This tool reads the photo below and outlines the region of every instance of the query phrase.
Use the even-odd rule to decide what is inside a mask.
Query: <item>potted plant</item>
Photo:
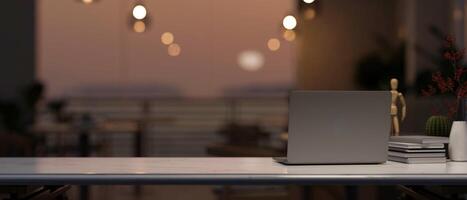
[[[448,136],[447,133],[449,133],[450,140],[449,151],[450,158],[453,160],[463,161],[467,161],[467,133],[465,117],[465,99],[467,96],[467,68],[461,64],[465,53],[465,50],[458,50],[455,46],[453,37],[446,37],[444,44],[443,57],[446,62],[446,68],[441,71],[434,72],[432,75],[433,84],[428,85],[428,87],[421,92],[425,96],[432,96],[436,94],[454,98],[454,100],[446,100],[441,104],[436,104],[442,106],[447,109],[447,116],[439,116],[442,108],[434,108],[434,113],[438,113],[428,119],[426,127],[427,134],[434,135]],[[453,122],[450,130],[446,128],[446,123],[450,124],[452,120]]]

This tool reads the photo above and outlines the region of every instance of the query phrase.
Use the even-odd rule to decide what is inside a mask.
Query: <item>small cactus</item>
[[[426,134],[430,136],[436,136],[449,137],[450,132],[451,128],[452,122],[448,117],[442,116],[432,116],[427,120],[426,125]]]

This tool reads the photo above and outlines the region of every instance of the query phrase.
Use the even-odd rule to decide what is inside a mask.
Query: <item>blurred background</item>
[[[3,27],[0,32],[0,156],[269,156],[285,155],[288,91],[296,89],[319,90],[389,90],[389,78],[399,78],[399,88],[406,96],[408,104],[408,117],[402,125],[402,132],[409,134],[423,131],[426,119],[430,116],[431,100],[421,96],[421,90],[431,82],[431,73],[439,69],[443,60],[441,53],[445,36],[453,36],[458,49],[465,47],[466,21],[466,5],[464,0],[357,0],[349,1],[327,0],[255,0],[226,1],[207,0],[185,1],[161,0],[23,0],[3,2],[1,16]],[[155,187],[95,186],[91,188],[74,188],[69,198],[161,199],[290,199],[303,194],[298,186],[277,187],[193,186],[161,186]],[[343,187],[323,186],[308,191],[314,196],[327,199],[338,199],[347,195]],[[366,186],[357,189],[363,199],[383,198],[391,189]]]

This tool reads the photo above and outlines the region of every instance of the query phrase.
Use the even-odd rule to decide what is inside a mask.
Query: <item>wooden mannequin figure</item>
[[[404,97],[401,93],[397,91],[398,87],[398,80],[393,78],[390,82],[391,88],[391,121],[392,119],[391,128],[391,135],[394,136],[398,136],[400,132],[400,125],[398,114],[398,108],[397,104],[398,100],[399,100],[402,107],[402,111],[401,122],[405,120],[406,114],[406,103]]]

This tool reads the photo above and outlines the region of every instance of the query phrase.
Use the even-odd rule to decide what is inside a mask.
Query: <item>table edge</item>
[[[436,174],[428,175],[424,174],[418,175],[221,175],[187,175],[173,174],[175,175],[133,174],[124,175],[114,174],[99,175],[87,174],[86,175],[80,174],[63,174],[59,175],[0,175],[0,185],[221,185],[274,185],[297,184],[301,185],[310,184],[336,184],[359,185],[365,184],[382,185],[407,184],[420,185],[467,185],[467,175],[457,175],[459,174],[447,175]]]

